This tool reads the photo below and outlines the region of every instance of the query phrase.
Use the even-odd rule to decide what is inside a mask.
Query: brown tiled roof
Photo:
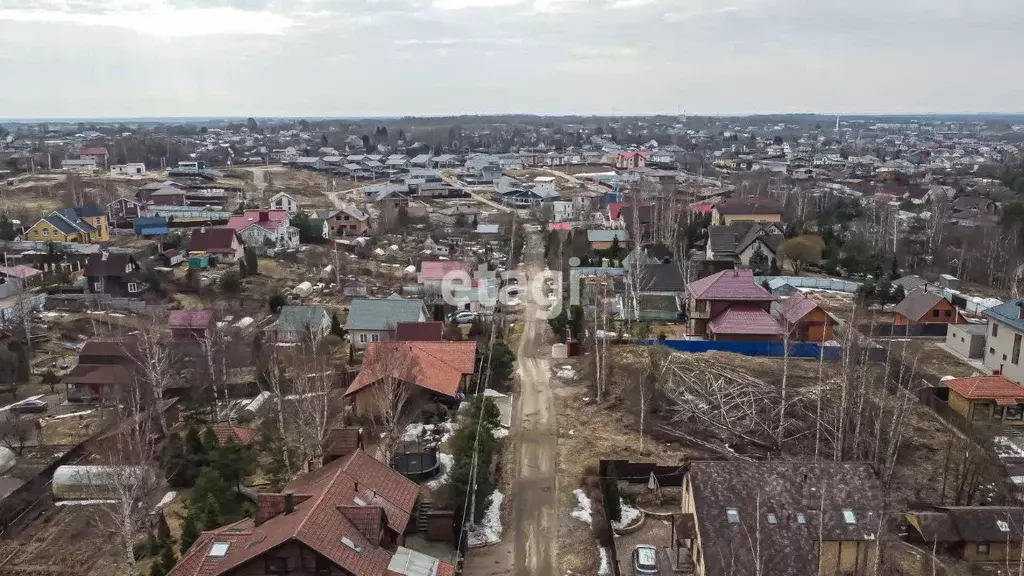
[[[106,385],[127,384],[130,380],[132,376],[130,371],[126,366],[115,364],[77,364],[68,375],[63,378],[64,383],[81,384],[97,384]]]
[[[991,400],[1001,405],[1013,405],[1024,399],[1024,387],[1001,375],[986,375],[967,377],[947,380],[941,383],[964,398],[971,400]]]
[[[810,576],[818,574],[817,541],[874,541],[879,525],[878,511],[881,507],[881,488],[874,471],[869,464],[801,461],[730,462],[692,462],[688,476],[693,490],[696,524],[702,548],[706,576],[747,575],[760,572],[777,576]],[[755,572],[755,555],[751,540],[759,533],[761,570]],[[731,523],[728,513],[729,508],[734,508],[738,517]],[[848,508],[850,516],[843,515]]]
[[[456,396],[463,376],[474,373],[476,342],[372,342],[367,346],[361,370],[346,392],[350,395],[373,384],[387,375],[429,390],[452,397]]]
[[[780,303],[779,308],[782,317],[787,322],[791,324],[797,323],[818,306],[813,300],[801,292],[796,292],[791,296]]]
[[[225,444],[230,441],[242,445],[249,445],[256,441],[259,436],[259,431],[253,428],[238,426],[234,426],[227,424],[218,424],[211,427],[219,444]]]
[[[395,330],[395,335],[394,339],[398,341],[438,341],[442,340],[443,326],[443,322],[435,322],[397,322]]]
[[[196,311],[184,310],[175,310],[170,312],[169,316],[168,323],[171,328],[186,328],[193,329],[210,327],[214,320],[214,312],[211,310],[200,310]]]
[[[724,300],[760,302],[767,301],[773,301],[774,297],[760,285],[754,281],[752,271],[745,269],[735,269],[731,270],[725,270],[690,283],[688,293],[698,300]]]
[[[350,454],[361,447],[361,429],[358,427],[340,427],[327,430],[324,452],[326,456],[341,457]]]
[[[198,252],[203,251],[217,253],[232,252],[232,243],[236,233],[234,229],[223,227],[213,227],[193,231],[190,236],[188,244],[188,250]]]
[[[391,554],[379,546],[383,522],[373,527],[373,517],[383,521],[392,530],[400,534],[404,532],[418,494],[417,485],[359,450],[345,458],[333,462],[292,482],[286,489],[294,493],[294,512],[283,514],[284,495],[260,495],[258,506],[261,523],[248,519],[202,534],[171,572],[169,576],[217,576],[228,573],[287,542],[300,542],[348,572],[358,576],[385,576]],[[230,542],[226,555],[219,557],[208,556],[214,542]],[[358,550],[343,543],[346,537]],[[279,508],[282,512],[271,516]]]

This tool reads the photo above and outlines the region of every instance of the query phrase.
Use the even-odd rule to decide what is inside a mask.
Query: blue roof
[[[162,216],[154,216],[150,217],[139,217],[134,220],[134,227],[137,229],[146,227],[163,226],[167,226],[167,218]]]
[[[49,223],[60,232],[64,234],[72,234],[80,231],[72,225],[72,224],[57,214],[53,213],[42,218]]]
[[[96,231],[94,227],[80,217],[77,208],[62,208],[57,211],[60,215],[79,231],[91,233]]]
[[[1024,297],[1016,300],[1010,301],[988,309],[983,311],[983,315],[1008,325],[1016,330],[1024,332],[1024,320],[1020,319],[1021,310],[1021,306],[1024,305]]]
[[[269,328],[274,331],[283,331],[298,332],[313,329],[319,326],[323,321],[324,316],[327,314],[325,309],[320,306],[283,306],[280,312],[276,323]]]
[[[166,226],[152,226],[154,227],[135,228],[138,235],[144,236],[148,236],[165,235],[169,234],[169,228]]]
[[[389,298],[387,299],[353,299],[351,305],[345,328],[351,330],[384,330],[393,329],[398,322],[419,322],[423,304],[422,300],[414,299]]]

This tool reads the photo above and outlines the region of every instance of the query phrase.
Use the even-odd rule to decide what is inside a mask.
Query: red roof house
[[[252,225],[257,225],[269,231],[276,231],[282,224],[287,225],[290,221],[289,214],[284,210],[245,210],[244,214],[231,216],[226,226],[238,233]]]
[[[952,379],[941,382],[949,389],[948,404],[968,422],[1007,426],[1024,426],[1024,387],[1001,375],[989,375]]]
[[[227,424],[216,424],[211,428],[219,444],[223,445],[231,442],[242,445],[251,445],[259,438],[259,432],[257,429],[240,426],[235,426]]]
[[[229,227],[211,227],[194,230],[190,235],[188,247],[190,254],[208,254],[217,257],[222,263],[234,263],[244,257],[244,247],[238,238],[236,230]]]
[[[256,516],[202,533],[168,576],[218,576],[227,574],[306,573],[335,573],[359,576],[412,576],[406,569],[411,551],[400,546],[418,496],[418,485],[385,466],[360,449],[295,480],[282,493],[258,494]],[[452,565],[420,554],[416,564],[427,563],[433,573],[446,576],[453,573]]]
[[[687,288],[689,330],[691,334],[722,340],[778,340],[782,329],[769,313],[774,296],[754,281],[752,270],[733,269],[720,272],[693,282]],[[744,331],[738,331],[740,321],[750,321],[752,326]],[[712,320],[717,320],[717,332],[710,328]],[[732,314],[722,316],[734,306],[735,310]],[[763,315],[753,310],[759,309]],[[725,336],[734,334],[736,338]]]
[[[813,300],[801,292],[797,292],[779,304],[777,314],[782,324],[788,328],[790,340],[797,341],[823,342],[834,339],[834,328],[838,322],[833,316],[824,310]]]
[[[174,340],[178,342],[185,342],[200,341],[208,336],[208,331],[214,327],[215,323],[214,312],[210,310],[172,310],[169,315],[168,324]]]
[[[394,379],[414,388],[411,393],[422,397],[425,403],[431,398],[453,399],[464,390],[475,370],[476,342],[408,342],[389,341],[369,343],[366,349],[361,370],[347,390],[345,396],[351,398],[357,415],[373,414],[378,408],[378,403],[373,387],[386,378]]]
[[[456,261],[425,261],[421,263],[421,269],[418,278],[419,283],[425,286],[435,286],[440,289],[442,280],[449,274],[463,272],[468,275],[472,267],[467,263]]]

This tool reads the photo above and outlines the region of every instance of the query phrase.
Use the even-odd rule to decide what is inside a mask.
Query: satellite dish
[[[574,256],[569,258],[568,262],[570,266],[574,267],[578,267],[580,264],[580,260],[578,257]]]

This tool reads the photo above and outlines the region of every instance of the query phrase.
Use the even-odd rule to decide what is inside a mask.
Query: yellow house
[[[760,462],[693,462],[683,480],[681,509],[684,529],[680,530],[674,553],[678,559],[689,555],[695,576],[794,574],[826,576],[876,576],[877,538],[881,500],[879,483],[871,466],[863,463],[782,461]],[[757,541],[760,551],[749,543]]]
[[[29,229],[24,236],[31,241],[78,242],[87,243],[109,241],[109,236],[107,214],[98,204],[93,203],[87,205],[56,210],[45,216]]]
[[[1001,375],[988,375],[953,379],[943,382],[949,391],[948,404],[968,422],[984,425],[1020,426],[1024,424],[1024,387]]]
[[[748,196],[748,197],[726,199],[713,206],[712,214],[712,225],[728,225],[738,222],[750,221],[757,222],[781,222],[782,218],[783,207],[779,202],[767,197]]]

